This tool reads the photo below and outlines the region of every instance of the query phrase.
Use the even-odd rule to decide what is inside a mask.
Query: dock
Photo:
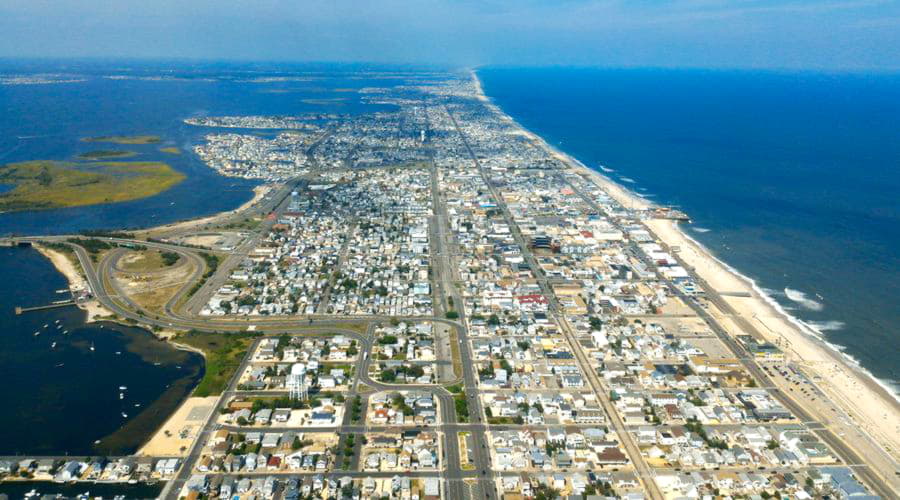
[[[71,306],[76,305],[76,300],[67,300],[55,302],[47,305],[39,306],[27,307],[15,306],[15,314],[20,315],[27,312],[31,312]]]

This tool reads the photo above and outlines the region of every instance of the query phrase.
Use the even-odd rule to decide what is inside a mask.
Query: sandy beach
[[[88,285],[78,265],[73,261],[74,257],[70,258],[67,254],[47,247],[42,245],[34,245],[34,248],[50,261],[57,270],[66,277],[69,284],[69,289],[74,293],[89,289]],[[81,309],[86,311],[87,315],[86,322],[92,322],[97,321],[102,317],[111,315],[111,312],[106,309],[96,300],[92,299],[78,304]]]
[[[896,460],[900,457],[900,401],[869,374],[850,363],[848,359],[816,337],[814,333],[778,307],[770,298],[763,296],[753,283],[714,257],[710,251],[685,234],[674,220],[651,219],[646,221],[647,226],[666,246],[679,248],[679,257],[716,292],[744,292],[750,297],[724,297],[726,302],[770,341],[782,347],[789,359],[802,366],[820,389]],[[569,166],[590,178],[622,205],[638,209],[650,208],[655,205],[550,145],[509,118],[531,138],[544,147]],[[743,334],[721,311],[717,319],[731,335]],[[473,77],[480,99],[485,100],[477,75],[473,72]]]
[[[160,428],[146,444],[137,451],[136,456],[186,456],[207,418],[214,408],[219,397],[214,395],[209,397],[188,397]]]
[[[271,190],[276,188],[277,185],[259,185],[253,188],[254,196],[249,200],[240,206],[233,210],[222,212],[209,216],[201,218],[188,220],[145,229],[134,232],[137,234],[161,231],[183,231],[198,227],[203,225],[217,222],[221,218],[228,217],[246,210],[254,205],[268,194]]]
[[[747,292],[751,297],[724,297],[725,301],[741,316],[749,321],[769,341],[781,346],[790,359],[802,365],[819,387],[846,412],[852,416],[876,441],[890,448],[896,459],[900,437],[900,403],[872,377],[853,366],[838,352],[831,348],[791,317],[782,312],[747,279],[734,273],[694,240],[686,236],[674,221],[657,219],[646,221],[649,227],[666,245],[680,247],[679,256],[705,281],[717,292]],[[733,336],[741,333],[733,323],[720,321]]]

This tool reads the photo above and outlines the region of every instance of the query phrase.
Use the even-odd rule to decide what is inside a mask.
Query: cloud
[[[0,0],[0,56],[118,56],[280,60],[319,60],[393,62],[426,62],[456,65],[481,64],[563,64],[740,67],[745,66],[835,68],[858,67],[900,67],[899,36],[887,28],[900,14],[897,2],[882,0],[779,1],[769,0],[631,0],[521,0],[517,2],[494,0],[380,0],[369,1],[207,0],[125,0],[111,1],[49,0],[18,1]]]

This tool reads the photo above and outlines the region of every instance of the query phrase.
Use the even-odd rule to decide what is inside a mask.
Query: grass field
[[[96,151],[91,151],[78,155],[78,159],[89,160],[100,160],[121,159],[135,156],[139,153],[133,151],[117,150],[94,150]]]
[[[109,143],[122,144],[156,144],[161,142],[161,137],[154,135],[134,135],[130,136],[116,135],[110,136],[89,137],[81,139],[84,142]]]
[[[123,255],[118,262],[118,267],[125,271],[144,273],[162,270],[164,266],[161,252],[158,250],[150,249],[141,251],[130,251]]]
[[[183,174],[160,162],[110,162],[72,163],[48,161],[31,161],[0,166],[0,183],[16,185],[13,190],[0,194],[0,211],[46,209],[79,206],[135,200],[155,195],[170,188],[186,178]]]
[[[226,387],[231,377],[239,367],[249,348],[258,335],[246,333],[209,333],[192,331],[177,337],[176,342],[188,345],[203,351],[206,356],[206,363],[204,376],[194,392],[194,396],[203,397],[220,394]]]

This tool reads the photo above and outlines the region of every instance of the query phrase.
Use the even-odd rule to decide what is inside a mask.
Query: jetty
[[[52,309],[56,308],[65,307],[76,305],[76,301],[73,299],[69,299],[71,300],[66,300],[54,302],[53,303],[41,306],[26,307],[16,306],[15,309],[15,314],[20,315],[24,313],[29,312]]]

